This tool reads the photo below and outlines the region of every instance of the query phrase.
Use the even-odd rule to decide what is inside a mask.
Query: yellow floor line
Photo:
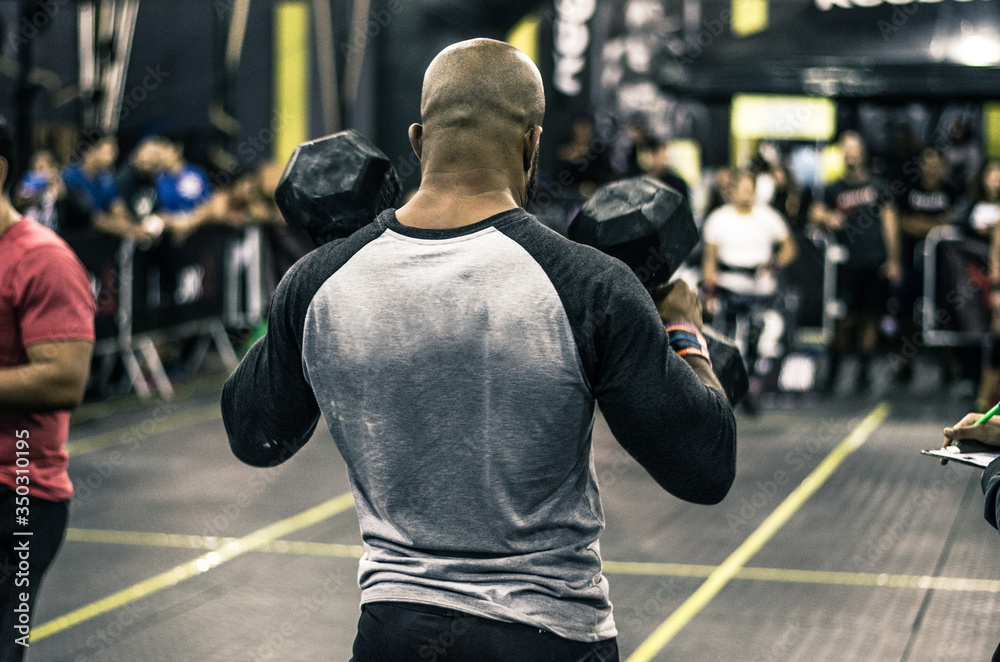
[[[744,567],[733,575],[734,579],[812,584],[923,589],[982,592],[1000,592],[1000,581],[983,579],[938,577],[926,575],[907,575],[801,570],[776,568]],[[604,561],[605,574],[623,574],[644,576],[709,577],[719,566],[678,564]]]
[[[214,420],[221,419],[221,408],[219,402],[200,407],[190,408],[159,418],[153,418],[137,424],[68,442],[66,448],[71,458],[87,453],[166,433],[185,427]]]
[[[241,538],[229,540],[217,550],[211,551],[188,562],[45,623],[31,630],[30,642],[38,641],[68,628],[207,571],[248,552],[259,549],[282,537],[327,519],[352,507],[354,502],[352,493],[348,492],[291,517],[281,520]]]
[[[220,549],[239,540],[235,538],[177,534],[69,528],[66,533],[66,541],[182,548],[213,550]],[[363,546],[299,541],[273,540],[264,544],[254,551],[267,552],[338,557],[360,558],[364,552]]]
[[[708,576],[704,583],[646,639],[625,662],[648,662],[698,613],[712,600],[715,596],[776,533],[825,482],[849,455],[863,444],[888,416],[889,406],[884,402],[879,405],[839,444],[826,457],[729,557]]]

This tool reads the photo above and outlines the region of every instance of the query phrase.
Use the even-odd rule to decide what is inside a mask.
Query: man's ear
[[[522,156],[523,160],[523,168],[525,172],[529,171],[533,160],[534,154],[537,152],[542,131],[542,126],[535,126],[524,135],[523,142]]]
[[[421,124],[414,123],[409,127],[408,134],[409,140],[413,150],[418,159],[422,159],[422,136],[423,128]]]

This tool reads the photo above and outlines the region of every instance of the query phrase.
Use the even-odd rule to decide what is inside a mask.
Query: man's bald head
[[[425,73],[422,91],[421,114],[425,147],[433,150],[435,159],[450,163],[489,159],[483,151],[515,149],[525,133],[542,124],[545,107],[542,79],[537,67],[525,54],[509,44],[491,39],[474,39],[451,45],[436,56]]]

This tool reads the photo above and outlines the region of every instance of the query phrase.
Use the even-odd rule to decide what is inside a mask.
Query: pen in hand
[[[972,427],[981,426],[987,422],[995,415],[1000,411],[1000,401],[996,405],[983,415],[983,416],[973,423]],[[941,459],[941,464],[946,465],[948,461],[947,459]]]

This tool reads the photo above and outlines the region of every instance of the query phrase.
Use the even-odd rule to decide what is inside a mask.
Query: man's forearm
[[[102,232],[124,238],[131,238],[135,233],[134,226],[126,219],[118,215],[111,213],[100,213],[95,215],[94,220],[94,227],[98,230]]]
[[[19,366],[0,369],[0,411],[19,413],[46,412],[72,409],[80,404],[83,393],[78,380],[66,375],[56,366],[49,364],[37,364],[29,363]]]
[[[794,240],[790,238],[782,242],[776,261],[776,266],[782,269],[793,263],[797,256],[797,247]]]
[[[899,263],[901,258],[900,239],[900,221],[899,217],[893,209],[888,208],[883,210],[881,219],[882,223],[883,238],[886,249],[888,261],[895,263]]]

